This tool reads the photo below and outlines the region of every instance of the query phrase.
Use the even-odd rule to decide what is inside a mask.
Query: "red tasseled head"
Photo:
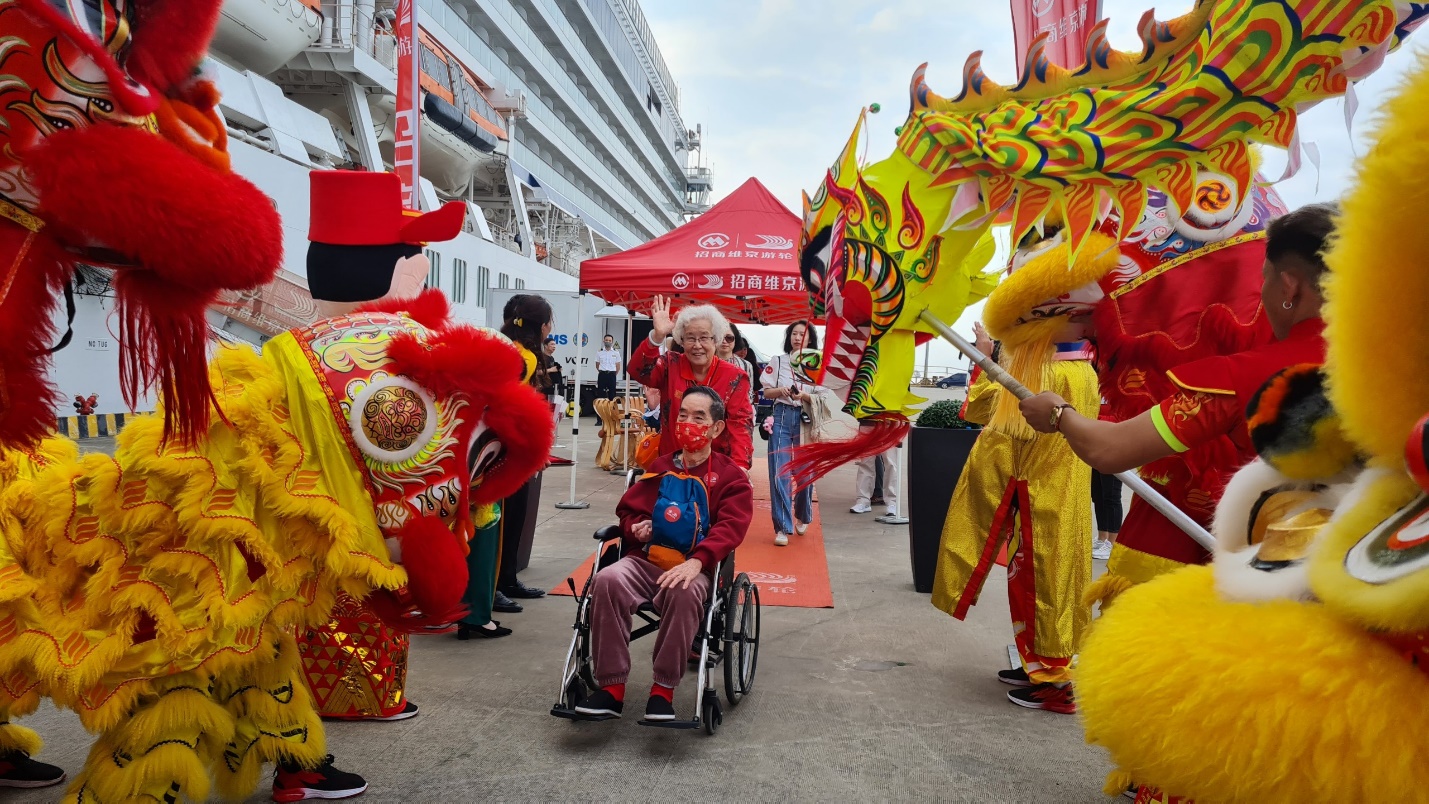
[[[807,487],[824,475],[841,465],[881,453],[899,444],[907,435],[911,425],[906,418],[896,415],[887,416],[863,421],[856,436],[848,441],[812,443],[793,448],[791,461],[785,466],[785,471],[792,475],[796,488]]]

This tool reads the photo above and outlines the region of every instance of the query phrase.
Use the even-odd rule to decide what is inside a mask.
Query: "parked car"
[[[936,382],[937,387],[945,389],[953,387],[965,387],[967,384],[968,375],[962,372],[958,372],[941,379]]]

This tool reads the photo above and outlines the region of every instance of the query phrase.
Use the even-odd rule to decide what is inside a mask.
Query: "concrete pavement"
[[[330,723],[329,746],[342,768],[363,773],[371,784],[364,800],[380,802],[724,799],[744,801],[915,800],[995,802],[1096,802],[1109,764],[1103,751],[1086,745],[1076,717],[1026,710],[1010,704],[994,674],[1009,665],[1006,646],[1011,640],[1003,573],[995,569],[979,606],[961,624],[933,608],[912,589],[906,527],[886,526],[847,512],[853,496],[853,468],[845,466],[818,484],[835,609],[819,610],[765,607],[756,688],[740,707],[726,705],[724,725],[716,736],[637,727],[649,678],[649,641],[636,642],[629,705],[635,715],[613,722],[575,724],[550,717],[574,612],[571,598],[551,597],[527,602],[525,613],[497,616],[516,633],[502,640],[458,642],[450,636],[413,638],[408,691],[423,713],[400,723]],[[554,587],[591,552],[593,529],[611,522],[622,479],[587,466],[546,470],[533,561],[521,580],[544,589]],[[48,740],[42,758],[76,771],[91,743],[73,715],[47,706],[26,721]],[[592,503],[589,509],[567,512],[553,507],[568,496],[570,471],[577,471],[578,496]],[[56,790],[0,794],[4,801],[47,802],[60,797]],[[676,696],[677,711],[688,717],[695,684],[688,680]],[[581,443],[586,460],[595,452],[589,419]],[[249,801],[267,801],[266,787]]]

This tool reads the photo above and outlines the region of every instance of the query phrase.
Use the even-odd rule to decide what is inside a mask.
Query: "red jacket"
[[[709,493],[710,527],[708,534],[691,552],[690,557],[699,559],[705,571],[710,572],[742,542],[752,521],[753,511],[752,486],[746,472],[727,457],[712,451],[709,460],[694,469],[679,469],[674,455],[665,455],[656,460],[647,473],[625,492],[617,507],[617,513],[624,535],[625,552],[643,552],[646,546],[629,535],[637,522],[650,520],[660,487],[660,477],[664,472],[681,471],[702,479]]]
[[[684,355],[672,352],[661,355],[658,347],[645,338],[630,356],[629,373],[642,385],[656,387],[661,393],[661,420],[659,451],[662,456],[678,451],[674,425],[685,390],[698,383],[695,379],[692,366]],[[716,358],[703,384],[715,390],[725,404],[727,413],[725,432],[714,442],[714,452],[727,455],[744,468],[752,467],[753,447],[752,423],[754,416],[748,375],[732,363]]]

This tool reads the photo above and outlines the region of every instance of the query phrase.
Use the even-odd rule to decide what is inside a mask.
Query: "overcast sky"
[[[1009,6],[1005,0],[956,0],[951,4],[917,0],[644,0],[642,6],[680,90],[682,119],[689,128],[702,124],[706,162],[714,169],[716,201],[754,175],[797,214],[801,192],[817,185],[845,142],[863,105],[878,102],[884,111],[872,117],[866,153],[870,163],[890,154],[896,142],[892,131],[907,116],[909,79],[918,64],[928,61],[928,84],[938,94],[953,95],[960,89],[962,67],[969,52],[984,50],[983,67],[991,79],[1007,85],[1016,82]],[[1352,135],[1346,132],[1343,101],[1326,102],[1301,117],[1301,139],[1317,144],[1322,159],[1318,172],[1308,162],[1300,174],[1276,187],[1290,207],[1340,196],[1352,175],[1356,148],[1363,152],[1376,110],[1415,59],[1413,52],[1429,52],[1429,36],[1422,32],[1409,46],[1390,56],[1382,69],[1357,87],[1359,104]],[[1141,51],[1135,23],[1149,6],[1144,0],[1103,0],[1111,43],[1120,49]],[[1156,3],[1157,18],[1165,20],[1190,11],[1191,0]],[[931,365],[965,364],[950,345],[934,345]],[[1267,148],[1263,173],[1278,178],[1284,169],[1284,152]],[[764,353],[777,349],[781,338],[774,332],[756,332],[752,338]],[[970,309],[956,328],[968,333],[978,313]]]

